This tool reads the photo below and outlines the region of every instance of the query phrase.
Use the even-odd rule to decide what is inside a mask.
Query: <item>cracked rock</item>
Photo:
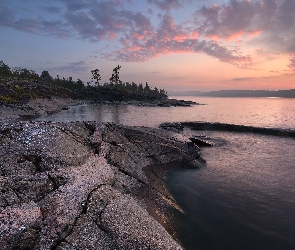
[[[200,167],[202,163],[198,148],[188,143],[181,135],[156,129],[137,127],[128,127],[110,123],[90,122],[57,123],[47,122],[19,122],[0,125],[0,249],[50,249],[65,250],[88,249],[182,249],[174,238],[172,228],[169,222],[173,216],[172,209],[180,209],[167,191],[164,184],[166,173],[174,169],[183,168]]]

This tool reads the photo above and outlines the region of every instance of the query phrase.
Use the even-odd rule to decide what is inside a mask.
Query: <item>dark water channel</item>
[[[295,165],[294,161],[295,145],[295,140],[290,138],[283,138],[271,136],[264,136],[255,134],[203,131],[202,135],[209,136],[216,143],[216,147],[202,148],[202,155],[207,161],[206,167],[196,170],[174,171],[167,176],[167,185],[169,190],[183,209],[186,215],[178,214],[176,221],[176,229],[181,241],[186,249],[295,249]],[[186,131],[187,134],[199,134],[198,132]]]

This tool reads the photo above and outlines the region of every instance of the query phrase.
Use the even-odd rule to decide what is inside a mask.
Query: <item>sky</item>
[[[12,67],[22,67],[34,70],[39,74],[45,69],[54,77],[71,77],[75,80],[80,79],[85,82],[91,81],[91,70],[98,68],[103,82],[108,82],[113,70],[117,65],[121,65],[120,76],[122,81],[134,82],[138,84],[147,82],[152,87],[163,88],[168,91],[207,91],[227,89],[266,89],[270,90],[295,88],[295,0],[108,0],[0,0],[0,60]]]

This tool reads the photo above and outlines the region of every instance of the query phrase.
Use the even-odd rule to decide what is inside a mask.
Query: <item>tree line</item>
[[[81,90],[87,88],[106,89],[110,89],[122,91],[127,93],[151,96],[158,97],[167,97],[167,92],[163,89],[158,89],[157,87],[151,88],[147,82],[143,85],[142,83],[138,84],[131,82],[122,82],[120,78],[120,72],[121,66],[119,65],[114,68],[111,76],[109,82],[101,83],[101,76],[98,69],[91,70],[91,82],[87,82],[86,86],[81,79],[74,81],[72,77],[64,78],[65,77],[60,78],[58,74],[54,79],[47,70],[43,70],[40,76],[35,71],[20,67],[11,68],[6,64],[2,61],[0,61],[0,77],[13,77],[19,79],[25,79],[36,82],[41,81],[49,82],[63,87],[68,89],[75,90]]]

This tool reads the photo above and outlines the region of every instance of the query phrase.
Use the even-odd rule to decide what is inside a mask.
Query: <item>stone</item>
[[[200,139],[196,137],[190,137],[189,139],[196,145],[200,147],[209,147],[214,146],[214,143],[201,139]]]
[[[178,122],[164,122],[166,123],[162,123],[158,126],[163,129],[168,130],[175,132],[179,132],[184,129],[184,127],[182,123]]]

